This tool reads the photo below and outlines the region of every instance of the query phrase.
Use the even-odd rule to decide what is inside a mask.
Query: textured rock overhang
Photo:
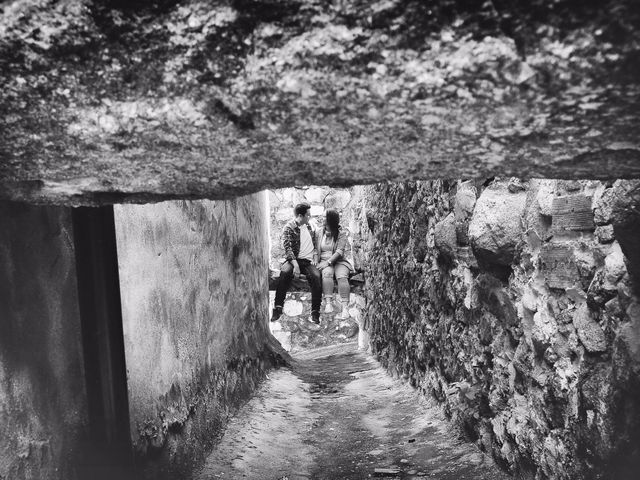
[[[638,5],[634,0],[610,1],[534,0],[530,2],[347,0],[341,2],[277,0],[185,1],[168,0],[160,2],[15,0],[0,7],[0,198],[44,203],[85,204],[184,198],[226,198],[266,188],[308,184],[346,185],[407,179],[476,177],[498,175],[557,178],[640,178],[639,110],[640,88],[640,37]]]

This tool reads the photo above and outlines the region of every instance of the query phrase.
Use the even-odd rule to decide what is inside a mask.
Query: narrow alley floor
[[[510,478],[497,469],[489,457],[478,450],[475,445],[460,441],[453,427],[448,423],[438,408],[432,406],[411,387],[392,377],[369,355],[358,350],[355,342],[303,351],[294,355],[296,363],[293,369],[274,370],[254,396],[231,420],[218,446],[209,456],[202,470],[194,477],[198,480],[230,479],[281,480],[317,479],[322,480],[381,478],[386,479],[406,479],[435,478],[441,480],[499,480]]]

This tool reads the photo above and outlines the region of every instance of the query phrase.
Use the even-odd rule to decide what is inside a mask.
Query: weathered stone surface
[[[428,14],[413,2],[398,2],[379,25],[379,1],[301,4],[293,2],[169,2],[160,7],[152,2],[105,2],[91,0],[63,4],[21,0],[4,9],[0,18],[2,142],[0,149],[0,196],[6,199],[74,203],[105,203],[203,197],[219,199],[292,184],[329,184],[337,186],[400,179],[488,177],[494,175],[561,178],[640,177],[638,78],[631,66],[637,37],[633,0],[622,0],[614,11],[606,4],[571,9],[576,26],[557,29],[563,12],[508,3],[500,12],[471,12],[469,2],[449,1],[446,16],[439,6]],[[494,26],[503,16],[526,25],[513,39]],[[597,32],[609,32],[614,23],[625,41],[600,41]],[[613,13],[625,20],[597,24]],[[450,18],[459,14],[468,21],[452,24]],[[529,62],[522,62],[525,43]]]
[[[589,352],[604,352],[607,348],[607,342],[603,331],[599,324],[594,320],[586,304],[582,304],[576,308],[573,320],[580,341]]]
[[[542,246],[540,253],[540,269],[546,281],[550,288],[554,288],[563,289],[572,287],[579,283],[579,274],[574,254],[574,249],[570,246],[563,244],[550,243]]]
[[[614,228],[614,233],[626,258],[627,268],[631,274],[640,292],[640,181],[616,181],[612,189],[612,196],[616,197],[613,202],[612,215],[612,224]]]
[[[305,191],[304,196],[306,201],[310,203],[322,203],[327,195],[326,189],[319,187],[310,187]]]
[[[589,231],[595,228],[592,209],[592,198],[581,194],[553,197],[551,213],[552,217],[552,226],[555,231],[569,230],[582,231]]]
[[[476,201],[476,189],[471,181],[459,182],[454,201],[454,211],[456,226],[457,241],[459,245],[468,245],[468,230],[469,222],[473,213]]]
[[[429,204],[425,212],[429,225],[445,225],[454,185],[436,181],[370,187],[366,206],[378,225],[367,240],[367,304],[364,314],[372,350],[390,371],[405,375],[422,390],[443,404],[455,423],[463,427],[509,469],[526,477],[563,479],[600,477],[627,480],[629,470],[619,468],[622,460],[634,464],[634,446],[640,444],[640,411],[636,404],[640,375],[636,326],[640,318],[638,298],[623,275],[614,291],[603,288],[607,270],[612,280],[619,278],[619,255],[614,253],[605,266],[605,258],[613,246],[600,244],[592,233],[566,234],[527,242],[527,250],[506,267],[512,273],[506,278],[496,278],[482,262],[472,269],[458,249],[451,269],[437,263],[440,248],[434,248],[436,227],[429,231],[424,262],[396,261],[411,258],[412,238],[410,205]],[[526,207],[529,229],[532,216],[544,217],[532,203],[557,193],[590,196],[605,185],[582,182],[528,182]],[[521,231],[522,240],[532,232]],[[586,457],[584,451],[595,452]]]
[[[324,205],[326,209],[332,209],[343,210],[348,204],[351,199],[351,193],[347,190],[338,190],[330,193],[324,200]]]
[[[613,242],[615,238],[614,234],[614,230],[612,225],[605,225],[601,226],[597,226],[595,229],[595,234],[598,239],[601,243],[609,243]]]
[[[276,347],[282,349],[268,332],[267,216],[254,214],[265,210],[266,194],[261,193],[229,201],[164,202],[157,204],[116,206],[115,211],[130,415],[131,435],[138,461],[148,478],[183,478],[202,460],[226,417],[224,412],[238,404],[251,390],[268,369],[277,363]]]
[[[43,208],[4,202],[0,202],[0,323],[0,479],[40,479],[63,480],[80,478],[80,466],[88,453],[86,440],[89,433],[89,415],[84,372],[82,367],[83,357],[71,209],[58,207]]]
[[[454,258],[457,248],[457,240],[455,220],[454,214],[450,214],[435,225],[434,236],[435,246],[445,255],[451,258]]]
[[[294,317],[302,314],[303,310],[303,305],[301,301],[294,300],[286,300],[283,310],[284,314],[288,316]]]
[[[614,203],[616,198],[616,190],[610,188],[606,188],[599,197],[596,198],[594,209],[594,221],[596,225],[605,225],[610,224],[613,214]]]
[[[525,210],[526,192],[510,193],[502,184],[484,189],[477,201],[469,227],[469,239],[475,255],[478,260],[491,264],[497,264],[501,266],[509,266],[518,253],[518,248],[522,244],[523,222],[522,216]]]
[[[289,352],[298,352],[308,349],[356,341],[356,334],[366,338],[366,332],[360,332],[360,326],[362,319],[361,312],[366,302],[363,296],[359,293],[351,293],[351,303],[347,306],[343,306],[337,299],[337,295],[330,300],[334,310],[329,313],[325,312],[327,299],[323,298],[321,309],[321,323],[317,325],[309,321],[311,310],[311,300],[309,292],[291,290],[286,297],[283,314],[277,322],[270,322],[269,327],[274,336],[280,340],[284,349]],[[350,313],[347,319],[338,318],[338,314],[342,312],[344,307]],[[270,301],[272,305],[276,292],[270,292]],[[361,349],[366,350],[369,346],[362,344]]]
[[[619,283],[627,272],[625,263],[625,259],[619,244],[616,241],[612,246],[611,250],[604,260],[604,278],[603,287],[607,290],[616,290]]]

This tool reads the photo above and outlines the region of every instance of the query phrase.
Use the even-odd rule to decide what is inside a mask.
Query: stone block
[[[311,207],[310,212],[312,217],[324,216],[325,210],[323,206],[321,205],[311,205]]]
[[[337,190],[328,195],[324,200],[324,207],[327,209],[335,209],[339,211],[345,208],[349,203],[351,199],[351,193],[347,190]]]
[[[612,246],[610,253],[605,257],[603,289],[607,290],[616,290],[619,282],[627,272],[623,254],[619,244],[616,241]]]
[[[284,314],[291,317],[300,316],[303,312],[303,306],[302,302],[295,300],[286,300],[283,309]]]
[[[554,231],[561,231],[565,230],[574,231],[591,231],[595,229],[592,207],[592,198],[581,194],[570,195],[557,197],[553,197],[552,206],[552,227]]]
[[[614,189],[610,188],[603,191],[602,196],[596,197],[594,208],[594,223],[597,225],[606,225],[610,223],[613,215],[613,206],[616,197]]]
[[[519,247],[523,241],[523,230],[522,217],[524,213],[526,202],[526,192],[510,193],[506,190],[486,189],[477,200],[469,228],[469,239],[475,255],[479,261],[502,266],[510,266],[514,260]]]
[[[434,236],[435,245],[438,250],[452,259],[455,255],[457,247],[457,240],[454,214],[450,213],[449,215],[435,225]]]
[[[326,188],[316,187],[310,187],[305,191],[304,196],[305,200],[311,204],[320,204],[324,201],[327,194],[328,193]]]
[[[539,181],[538,190],[536,196],[536,201],[538,205],[540,214],[546,216],[551,216],[552,212],[552,207],[554,195],[554,182],[548,180],[546,181]]]
[[[476,189],[471,182],[462,182],[457,189],[454,201],[454,214],[457,221],[464,221],[472,216],[476,201]]]
[[[612,225],[604,225],[602,226],[596,226],[595,233],[596,237],[600,243],[610,243],[615,240],[614,230]]]
[[[607,342],[604,332],[598,323],[594,320],[586,303],[578,306],[574,314],[573,323],[576,329],[579,338],[581,342],[588,351],[593,353],[606,351],[607,347]]]
[[[550,288],[564,289],[572,287],[580,282],[580,278],[572,247],[562,244],[549,243],[542,245],[540,253],[540,269],[544,277],[547,284]]]

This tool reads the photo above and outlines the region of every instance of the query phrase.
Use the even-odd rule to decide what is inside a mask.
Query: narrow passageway
[[[280,369],[272,372],[255,395],[231,420],[219,444],[209,456],[203,469],[194,477],[199,480],[247,478],[263,480],[397,478],[436,478],[440,480],[503,479],[510,478],[497,469],[488,456],[480,452],[475,445],[463,442],[438,408],[431,405],[408,385],[389,376],[376,360],[358,349],[355,342],[303,351],[294,355],[295,363],[292,369]]]

